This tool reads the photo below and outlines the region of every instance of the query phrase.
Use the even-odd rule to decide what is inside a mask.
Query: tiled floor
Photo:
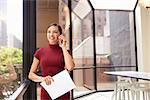
[[[114,96],[113,92],[96,92],[98,93],[94,93],[88,96],[87,96],[77,99],[74,100],[115,100],[115,94]],[[143,95],[143,92],[139,92],[141,93],[135,96],[138,96],[133,99],[130,94],[130,99],[128,97],[127,92],[125,92],[125,97],[127,98],[123,99],[124,98],[120,99],[117,97],[117,100],[146,100],[150,100],[149,97],[144,97],[147,95]]]
[[[99,92],[84,96],[84,97],[77,99],[74,100],[111,100],[112,94],[113,96],[113,91],[109,92]],[[80,97],[78,96],[82,95],[89,93],[92,93],[92,91],[84,87],[77,87],[79,88],[75,88],[74,91],[74,97]],[[108,87],[106,85],[105,83],[105,87]],[[110,90],[110,88],[107,89]]]
[[[74,98],[77,98],[77,99],[74,100],[114,100],[115,98],[112,99],[113,95],[114,95],[114,91],[109,91],[111,92],[107,91],[109,92],[99,92],[84,96],[85,97],[78,98],[76,97],[82,96],[80,95],[84,95],[88,93],[91,93],[92,91],[87,89],[83,87],[78,88],[80,87],[77,88],[73,90],[75,91],[73,92],[74,94]],[[37,90],[37,97],[38,95],[37,99],[38,98],[37,100],[40,100],[40,87],[38,87]],[[142,95],[143,97],[143,94],[141,94],[140,99],[138,96],[139,100],[150,100],[148,99],[143,99]],[[128,94],[127,96],[128,92],[126,90],[125,93],[125,97],[128,97]],[[132,98],[131,96],[133,95],[130,94],[130,98]],[[128,100],[128,99],[124,99],[127,100]],[[136,98],[134,99],[136,100]],[[130,99],[131,100],[133,99]]]
[[[111,100],[112,94],[114,92],[96,92],[98,93],[94,93],[90,95],[77,99],[75,100]]]
[[[94,93],[81,98],[75,99],[76,100],[111,100],[112,94],[114,92],[96,92],[98,93]],[[76,96],[82,94],[88,93],[90,91],[85,92],[84,93],[82,92],[74,92],[75,97]],[[37,88],[37,97],[38,95],[37,100],[40,100],[40,88]]]

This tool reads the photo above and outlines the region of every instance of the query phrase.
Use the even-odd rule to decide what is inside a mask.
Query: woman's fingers
[[[67,43],[65,36],[61,35],[59,37],[59,43],[60,47],[65,47],[66,45],[66,41]]]
[[[54,81],[52,77],[50,76],[46,76],[44,79],[45,83],[48,85],[49,85]]]
[[[61,40],[66,41],[66,39],[64,35],[60,35],[59,38]]]

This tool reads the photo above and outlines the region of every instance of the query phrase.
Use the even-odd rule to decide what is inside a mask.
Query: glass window
[[[74,16],[74,18],[72,22],[73,26],[72,28],[73,40],[73,56],[76,66],[74,72],[74,80],[78,88],[74,89],[74,96],[76,96],[94,91],[94,81],[93,64],[93,54],[94,56],[93,49],[93,37],[92,24],[93,26],[92,19],[92,13],[90,13],[82,20],[80,19],[76,16]]]
[[[94,60],[93,45],[93,17],[90,5],[89,4],[86,0],[73,0],[72,5],[72,30],[73,40],[72,38],[73,44],[72,42],[73,48],[73,56],[75,63],[76,66],[73,72],[73,78],[75,83],[77,87],[75,88],[73,93],[74,98],[75,98],[82,95],[95,91],[94,82],[94,69],[93,62],[94,64],[93,58]],[[81,10],[82,8],[82,12]]]
[[[22,80],[22,54],[23,30],[23,1],[21,0],[0,0],[0,99],[7,99],[7,97],[13,93],[19,86]]]
[[[76,4],[75,1],[76,0],[74,0],[73,5],[74,5],[76,6],[72,6],[75,7],[71,10],[77,15],[78,15],[78,17],[82,19],[88,15],[88,14],[91,10],[91,8],[89,4],[86,0],[81,0]],[[85,8],[86,8],[86,9],[85,10]]]
[[[133,10],[137,1],[138,0],[122,0],[118,1],[110,0],[90,0],[91,3],[95,10],[94,11],[94,16],[95,20],[93,20],[93,13],[88,1],[86,0],[73,0],[72,3],[72,18],[73,50],[73,58],[74,56],[76,66],[73,75],[74,80],[77,86],[77,87],[74,91],[74,97],[83,95],[83,94],[94,91],[95,84],[94,83],[96,80],[96,84],[97,90],[108,90],[113,89],[114,84],[111,84],[116,81],[116,77],[110,77],[109,75],[105,75],[103,71],[131,70],[136,70],[136,61],[135,42],[134,19]],[[94,55],[93,51],[94,49],[93,42],[95,42],[96,46],[96,76],[94,76]],[[93,41],[93,34],[95,34],[95,41]],[[93,25],[93,21],[95,21],[95,25]]]
[[[127,11],[122,11],[96,10],[95,13],[95,24],[96,34],[96,58],[97,66],[97,88],[100,90],[112,89],[113,85],[114,84],[109,84],[117,80],[114,78],[104,74],[103,72],[106,71],[115,71],[119,70],[120,71],[127,70],[131,71],[132,70],[136,70],[136,65],[135,38],[134,26],[134,22],[133,17],[134,19],[133,12]],[[106,83],[108,84],[110,85],[106,85]]]

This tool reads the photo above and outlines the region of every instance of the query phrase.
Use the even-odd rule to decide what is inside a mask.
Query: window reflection
[[[91,8],[87,9],[86,8],[86,7],[90,7],[87,1],[85,0],[80,0],[72,2],[73,6],[72,15],[72,24],[73,46],[73,56],[76,66],[76,67],[73,73],[74,78],[73,76],[74,81],[78,88],[74,89],[74,97],[86,94],[87,93],[89,93],[95,90],[94,88],[94,84],[93,61],[93,28],[93,18],[91,10]],[[80,9],[85,10],[81,13],[80,11],[82,10]],[[86,68],[88,69],[83,69]],[[84,7],[83,5],[84,3]],[[83,7],[85,8],[82,8]]]
[[[71,10],[77,15],[78,15],[78,17],[82,19],[88,15],[88,14],[91,10],[91,8],[87,0],[79,0],[77,4],[73,4],[77,6],[73,6],[75,7]]]
[[[135,70],[136,66],[135,55],[135,44],[134,27],[133,12],[127,11],[117,11],[101,10],[97,10],[96,9],[95,14],[96,20],[95,18],[96,26],[96,50],[97,70],[97,85],[99,90],[111,89],[113,86],[112,82],[116,81],[116,78],[115,77],[111,77],[103,73],[104,71],[108,71],[127,70]]]
[[[22,7],[23,5],[22,0],[0,0],[0,99],[7,99],[19,86],[22,80],[22,41],[23,31],[22,16],[23,12]],[[15,10],[15,15],[14,13]]]
[[[90,92],[94,91],[94,84],[93,62],[94,58],[93,49],[93,34],[94,34],[95,34],[96,54],[96,69],[97,89],[100,90],[109,90],[113,88],[113,84],[116,80],[116,77],[112,77],[104,74],[103,72],[106,71],[128,70],[136,70],[136,65],[135,44],[135,36],[134,27],[133,12],[129,11],[125,11],[105,10],[100,10],[96,9],[94,12],[95,18],[95,27],[93,25],[93,18],[92,11],[88,10],[88,6],[84,6],[85,12],[91,11],[88,13],[81,13],[81,10],[76,9],[81,7],[79,6],[84,2],[81,0],[73,0],[72,3],[72,10],[73,16],[72,23],[73,45],[73,56],[75,60],[76,65],[76,69],[74,71],[74,80],[78,86],[75,90],[75,98],[79,94],[81,95]],[[95,28],[95,32],[96,33],[93,33],[94,28]]]

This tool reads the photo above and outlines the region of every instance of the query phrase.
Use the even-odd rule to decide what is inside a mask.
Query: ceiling
[[[138,0],[90,0],[90,2],[91,2],[93,7],[96,9],[102,9],[117,10],[134,10],[135,7]]]

